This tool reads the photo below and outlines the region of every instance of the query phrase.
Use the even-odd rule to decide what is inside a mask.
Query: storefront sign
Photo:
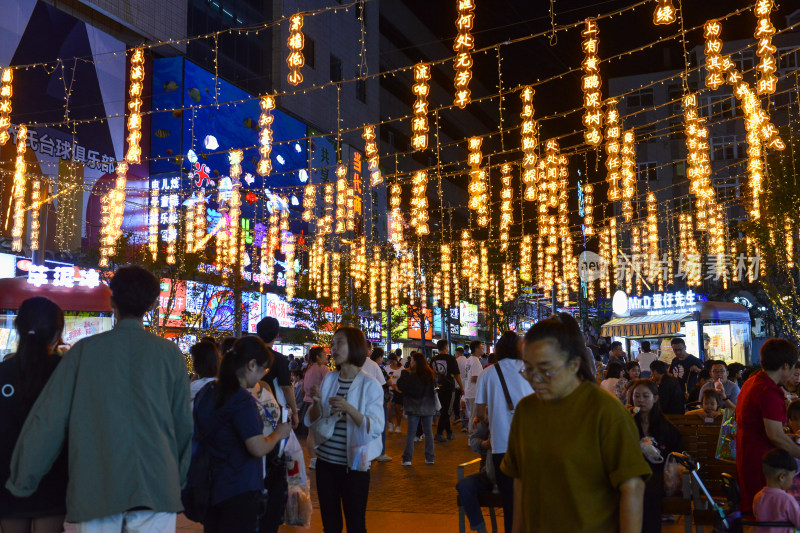
[[[658,315],[685,312],[695,312],[698,297],[692,290],[675,292],[657,293],[640,297],[628,295],[622,291],[617,291],[614,295],[612,302],[612,308],[616,316],[623,316],[633,311],[645,311],[637,314]]]
[[[99,271],[93,269],[83,270],[67,266],[51,268],[41,265],[30,265],[28,269],[28,275],[27,279],[28,283],[36,287],[40,287],[44,285],[50,285],[69,288],[78,287],[94,288],[100,285],[100,276]],[[52,279],[48,277],[48,272],[53,272]]]
[[[477,337],[478,307],[475,305],[463,301],[459,303],[460,317],[460,335],[467,337]]]
[[[381,319],[370,316],[359,316],[359,324],[366,337],[366,339],[375,343],[380,343],[382,339],[382,328]]]

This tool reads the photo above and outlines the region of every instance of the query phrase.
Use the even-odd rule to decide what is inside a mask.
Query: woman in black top
[[[62,311],[54,302],[42,297],[35,297],[22,302],[15,322],[19,343],[16,353],[0,364],[0,459],[0,529],[5,533],[26,533],[30,532],[61,533],[66,511],[67,463],[66,452],[62,452],[48,474],[44,477],[35,493],[27,498],[15,498],[4,488],[9,475],[9,464],[15,445],[28,413],[60,361],[56,351],[64,326],[64,316]]]
[[[434,375],[433,371],[427,363],[423,354],[415,351],[410,361],[410,371],[404,371],[398,381],[397,388],[403,395],[404,410],[408,418],[406,446],[402,458],[402,466],[411,466],[416,429],[418,425],[422,426],[425,436],[425,452],[426,464],[434,464],[434,448],[432,424],[437,411],[436,406]]]
[[[632,384],[632,394],[634,409],[634,417],[639,433],[640,439],[648,438],[661,455],[662,461],[653,461],[654,457],[644,454],[653,472],[645,486],[642,533],[657,533],[661,531],[662,499],[665,495],[664,486],[664,466],[670,453],[682,451],[682,441],[680,433],[662,414],[659,404],[658,388],[651,380],[639,379]]]

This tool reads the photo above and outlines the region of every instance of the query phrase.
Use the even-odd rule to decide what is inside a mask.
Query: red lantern
[[[245,197],[245,199],[248,203],[252,204],[256,202],[257,198],[256,194],[252,192],[248,192]]]

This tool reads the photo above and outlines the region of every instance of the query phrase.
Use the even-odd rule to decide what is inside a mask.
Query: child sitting
[[[714,388],[706,388],[701,395],[701,408],[690,411],[685,414],[688,416],[696,416],[708,423],[720,422],[723,415],[723,410],[720,408],[721,404],[719,394]]]
[[[774,449],[764,455],[761,463],[766,480],[766,487],[757,493],[754,499],[753,508],[756,520],[760,522],[791,522],[796,527],[800,527],[800,503],[785,491],[792,486],[793,479],[797,472],[797,464],[790,453],[781,449]],[[754,533],[788,533],[793,532],[794,528],[757,528]]]

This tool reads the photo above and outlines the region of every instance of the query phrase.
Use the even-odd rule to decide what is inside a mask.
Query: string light
[[[390,302],[391,306],[396,307],[400,305],[401,287],[401,281],[399,260],[396,258],[391,259],[390,284]]]
[[[141,127],[142,121],[141,114],[144,74],[144,52],[142,48],[135,48],[132,53],[131,59],[130,80],[128,108],[130,112],[128,119],[128,151],[125,158],[128,163],[137,164],[141,163],[141,149],[140,145],[141,137]]]
[[[698,246],[693,234],[691,215],[687,213],[683,213],[679,215],[679,231],[680,253],[681,263],[689,270],[685,274],[687,278],[687,282],[689,286],[698,286],[701,284],[700,261],[700,255],[698,251]]]
[[[690,183],[689,192],[696,197],[697,231],[707,231],[708,209],[714,202],[714,193],[709,177],[711,172],[708,139],[709,133],[705,123],[705,119],[699,116],[697,110],[697,94],[687,94],[683,99],[687,152],[687,177]]]
[[[471,168],[470,173],[470,182],[468,186],[469,198],[468,207],[473,210],[478,214],[477,221],[478,225],[482,227],[487,226],[489,221],[488,212],[488,187],[486,171],[480,168],[482,157],[481,149],[482,141],[482,137],[471,137],[468,141],[468,164]]]
[[[599,69],[598,45],[599,45],[597,22],[592,19],[587,19],[582,34],[584,38],[582,45],[585,57],[582,64],[584,72],[582,79],[582,88],[584,95],[584,104],[585,112],[583,118],[583,123],[586,128],[584,135],[585,141],[588,145],[597,146],[601,143],[602,139],[601,127],[602,123],[602,116],[601,103],[602,99],[600,90],[602,85]]]
[[[347,231],[355,231],[355,195],[353,186],[348,186],[346,190],[346,210],[347,208],[346,227]]]
[[[98,263],[101,268],[108,267],[109,257],[112,253],[114,246],[121,234],[121,227],[124,215],[127,176],[128,164],[123,161],[117,164],[116,173],[115,187],[104,196],[101,201],[101,216],[100,257]]]
[[[403,242],[403,224],[402,213],[400,209],[401,197],[401,187],[397,182],[390,185],[390,212],[391,221],[389,227],[390,233],[389,237],[390,241],[396,244],[399,244]]]
[[[325,206],[325,212],[320,224],[318,225],[317,230],[321,235],[327,235],[332,232],[334,219],[333,215],[334,209],[334,184],[330,183],[326,183],[323,190],[324,194],[323,198]]]
[[[651,282],[655,278],[658,282],[659,291],[663,291],[664,280],[662,270],[658,267],[657,263],[659,256],[659,238],[658,231],[657,200],[655,194],[649,191],[646,198],[647,206],[648,249],[650,270],[649,275]]]
[[[337,252],[333,252],[331,255],[330,278],[330,293],[334,308],[340,305],[340,295],[341,273],[340,269],[341,263],[341,254]]]
[[[306,222],[311,222],[314,217],[314,213],[316,206],[316,188],[313,184],[308,184],[304,187],[303,206],[304,210],[302,216],[302,220]]]
[[[31,204],[31,224],[30,247],[31,251],[37,251],[39,248],[39,241],[40,221],[39,223],[41,199],[40,195],[41,189],[41,184],[40,180],[32,180]]]
[[[584,188],[584,233],[587,238],[593,236],[595,233],[594,229],[593,204],[593,185],[588,182],[588,173],[587,175],[587,182]]]
[[[656,0],[657,6],[653,16],[653,23],[656,25],[668,25],[676,22],[676,10],[671,0]]]
[[[384,181],[379,166],[379,154],[376,139],[375,126],[366,126],[362,135],[362,137],[365,142],[365,151],[368,162],[368,168],[371,180],[370,183],[373,188],[379,185]]]
[[[12,109],[11,100],[13,92],[12,84],[13,82],[13,69],[10,67],[2,70],[2,75],[0,75],[0,146],[5,145],[11,137],[8,131],[11,124],[10,117]]]
[[[794,221],[790,218],[786,218],[784,222],[784,226],[786,253],[786,263],[787,269],[792,269],[795,267],[794,250]]]
[[[621,167],[622,183],[622,213],[626,222],[631,222],[633,214],[632,200],[636,193],[636,162],[635,158],[636,154],[634,140],[634,134],[633,130],[626,130],[623,134],[623,142],[621,151],[622,161]]]
[[[520,248],[520,278],[522,282],[527,284],[531,283],[533,279],[532,272],[532,256],[533,254],[532,235],[523,235],[523,236]]]
[[[185,246],[186,253],[193,253],[195,245],[194,240],[195,233],[194,226],[195,219],[193,209],[187,209],[184,213],[184,224]]]
[[[346,230],[347,214],[347,190],[348,186],[347,179],[347,167],[343,164],[338,164],[336,171],[337,176],[336,189],[336,222],[335,233],[340,234],[344,233]]]
[[[13,191],[14,208],[12,234],[12,251],[22,251],[22,236],[24,227],[25,213],[24,208],[27,182],[25,157],[27,137],[27,127],[21,124],[18,128],[16,149],[17,153],[15,164],[14,184]]]
[[[388,289],[389,285],[388,278],[388,266],[386,260],[380,260],[381,286],[381,301],[383,309],[389,309],[389,293]]]
[[[509,231],[510,227],[513,222],[513,212],[512,208],[513,190],[511,187],[511,165],[506,163],[501,166],[501,179],[503,187],[501,190],[500,233],[501,251],[507,251],[509,240]]]
[[[601,228],[600,233],[599,253],[602,258],[610,260],[611,256],[610,235],[610,228],[608,226]],[[600,278],[600,290],[605,292],[607,298],[611,298],[611,291],[608,272],[604,272]]]
[[[537,237],[537,268],[538,284],[543,287],[545,286],[545,258],[544,233],[544,228],[540,225],[539,233]]]
[[[373,261],[370,262],[369,269],[369,292],[370,310],[372,314],[377,314],[379,311],[378,288],[380,273],[380,257],[376,246],[373,249]]]
[[[272,147],[273,140],[272,123],[275,121],[271,111],[275,108],[275,100],[273,96],[269,95],[264,95],[260,100],[261,113],[259,119],[259,126],[260,130],[259,137],[259,152],[260,158],[257,165],[257,173],[261,176],[268,176],[271,172],[273,168],[270,156]]]
[[[357,240],[357,245],[355,246],[354,255],[351,266],[351,276],[353,279],[354,287],[359,290],[366,283],[366,265],[367,261],[366,252],[366,238],[363,236]]]
[[[523,158],[522,167],[522,181],[525,186],[523,195],[526,201],[535,201],[537,196],[536,182],[537,174],[536,168],[537,164],[536,148],[537,148],[534,117],[533,99],[534,91],[529,85],[523,88],[520,94],[522,102],[522,111],[520,115],[522,119],[521,132]]]
[[[230,263],[233,263],[239,252],[239,229],[241,210],[241,200],[240,191],[241,183],[234,182],[229,203],[229,231],[228,235],[229,243],[229,257]]]
[[[197,198],[194,204],[194,240],[198,244],[206,238],[206,211],[205,198],[203,192],[199,191],[197,195]],[[197,248],[190,250],[186,250],[191,252],[197,250]]]
[[[428,207],[427,188],[428,180],[427,171],[422,170],[415,172],[412,183],[411,213],[410,224],[416,229],[417,236],[423,236],[429,234],[428,219]]]
[[[412,132],[411,145],[414,150],[418,151],[427,149],[428,145],[428,133],[429,129],[427,116],[428,106],[427,98],[429,93],[429,86],[428,81],[431,76],[430,69],[430,65],[423,62],[419,62],[414,67],[414,77],[415,83],[412,87],[413,94],[417,97],[413,105]]]
[[[442,244],[441,247],[440,261],[441,265],[441,276],[442,284],[441,289],[444,308],[449,312],[451,301],[450,280],[452,275],[451,272],[451,263],[452,259],[451,246],[448,244]]]
[[[296,248],[294,235],[290,234],[286,240],[285,245],[285,256],[286,268],[285,272],[286,292],[286,300],[291,302],[295,295],[295,271],[294,267],[295,259],[295,250]]]
[[[325,251],[323,254],[323,267],[322,271],[323,281],[322,298],[326,299],[330,298],[331,294],[331,264],[332,258],[330,252]],[[333,300],[334,306],[337,300]]]
[[[758,41],[758,45],[756,51],[756,55],[760,60],[756,68],[759,74],[757,85],[757,93],[760,95],[771,95],[776,91],[777,81],[777,77],[775,73],[777,69],[776,61],[774,55],[777,51],[777,47],[772,44],[772,38],[775,33],[775,29],[770,20],[770,14],[773,8],[773,0],[757,0],[754,9],[755,14],[757,18],[757,24],[754,36]]]
[[[483,312],[487,312],[487,294],[490,289],[489,272],[489,268],[488,249],[485,242],[480,242],[480,249],[480,307]]]
[[[454,65],[455,75],[454,83],[455,87],[455,93],[454,104],[463,110],[470,101],[471,93],[468,87],[472,76],[471,71],[473,61],[470,52],[474,47],[474,40],[471,33],[474,23],[474,12],[475,5],[473,0],[456,0],[458,13],[456,21],[456,28],[458,32],[454,42],[453,49],[456,54]]]
[[[609,221],[609,250],[612,258],[611,263],[614,273],[614,279],[615,285],[620,286],[621,282],[620,277],[621,271],[618,267],[619,263],[619,250],[617,234],[617,220],[616,216],[612,216]]]
[[[302,31],[303,23],[303,15],[299,13],[294,15],[290,18],[289,33],[287,44],[289,51],[287,58],[287,64],[289,68],[289,72],[287,76],[287,80],[291,85],[296,86],[303,82],[303,76],[300,70],[305,64],[303,52],[304,44],[304,35]]]
[[[158,189],[153,187],[150,194],[150,201],[148,235],[148,250],[150,253],[152,261],[156,261],[158,254],[159,230],[159,203],[160,205]],[[220,251],[218,246],[218,256]]]
[[[640,270],[642,254],[642,235],[638,223],[631,226],[631,260],[626,266],[626,278],[628,282],[628,292],[634,292],[640,297],[642,293],[642,278]]]
[[[607,101],[606,106],[606,134],[605,132],[606,143],[605,147],[607,156],[606,161],[608,188],[608,198],[610,202],[619,201],[622,197],[622,191],[619,186],[619,182],[621,179],[620,167],[621,169],[620,146],[619,140],[621,135],[621,130],[619,122],[619,113],[617,109],[617,100],[612,98]]]
[[[238,149],[230,151],[228,156],[230,167],[230,177],[233,179],[239,178],[241,176],[242,170],[241,164],[243,160],[243,150]]]
[[[704,28],[706,67],[708,74],[705,79],[706,86],[714,91],[724,83],[724,79],[722,73],[722,57],[721,59],[722,42],[720,38],[721,30],[721,24],[716,20],[710,20],[705,23]]]

